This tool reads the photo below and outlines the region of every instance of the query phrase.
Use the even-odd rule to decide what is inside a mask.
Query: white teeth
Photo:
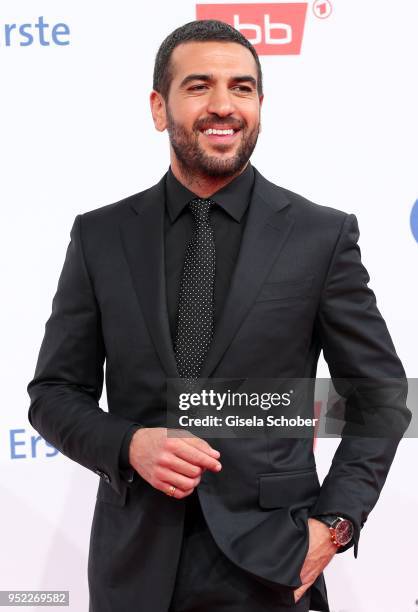
[[[232,135],[234,132],[234,130],[232,129],[221,130],[217,129],[212,129],[210,128],[206,130],[203,132],[207,135],[215,134],[216,135]]]

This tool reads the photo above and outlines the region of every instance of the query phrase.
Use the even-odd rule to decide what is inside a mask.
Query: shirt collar
[[[249,204],[254,180],[254,170],[250,162],[248,162],[246,169],[239,175],[226,185],[207,198],[213,200],[229,214],[234,219],[238,222],[240,222]],[[166,178],[166,205],[171,223],[174,223],[183,210],[191,200],[198,196],[182,184],[175,176],[172,171],[170,165]]]

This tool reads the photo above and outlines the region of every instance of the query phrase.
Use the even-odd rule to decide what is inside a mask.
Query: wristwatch
[[[339,548],[345,546],[352,540],[354,533],[353,523],[348,519],[335,515],[320,515],[313,517],[327,525],[329,528],[332,542]]]

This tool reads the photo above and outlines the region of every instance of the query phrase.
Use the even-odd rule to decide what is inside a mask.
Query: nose
[[[229,91],[227,87],[216,87],[212,89],[210,97],[208,103],[208,112],[222,116],[227,116],[231,114],[235,111],[234,103],[231,92]]]

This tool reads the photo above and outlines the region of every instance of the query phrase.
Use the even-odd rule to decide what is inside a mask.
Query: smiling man
[[[189,189],[198,187],[196,192],[203,196],[213,193],[244,170],[255,147],[260,129],[260,111],[263,98],[261,69],[257,55],[248,42],[246,47],[226,39],[200,42],[192,40],[173,47],[176,37],[164,44],[157,57],[154,74],[154,90],[151,95],[151,106],[156,129],[168,130],[171,148],[171,170]],[[170,51],[169,65],[164,64]],[[201,29],[203,22],[198,22]]]
[[[168,378],[312,378],[322,349],[334,379],[355,378],[404,379],[404,372],[378,308],[357,246],[358,228],[355,216],[311,202],[266,180],[249,162],[259,134],[263,92],[261,66],[254,48],[240,33],[220,21],[189,22],[166,37],[156,56],[151,109],[156,130],[169,132],[170,169],[154,187],[121,201],[77,216],[33,379],[29,384],[31,423],[56,449],[101,476],[92,527],[89,566],[90,612],[264,612],[329,610],[322,571],[336,553],[358,545],[360,530],[375,505],[409,417],[403,393],[386,411],[399,434],[390,438],[343,438],[325,481],[320,487],[310,439],[269,437],[207,440],[194,436],[170,437],[166,428],[166,384]],[[99,408],[105,359],[109,414]]]

